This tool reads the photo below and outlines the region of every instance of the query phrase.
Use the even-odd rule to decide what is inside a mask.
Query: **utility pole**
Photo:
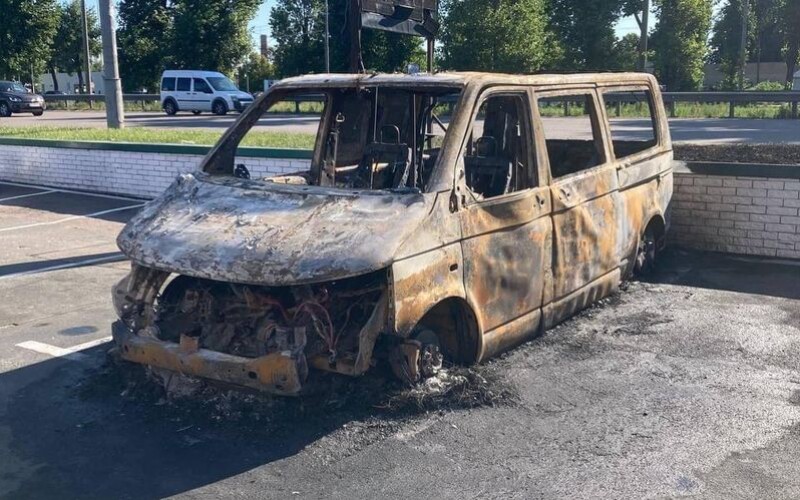
[[[113,17],[111,0],[99,0],[100,17],[103,51],[103,74],[107,121],[107,127],[116,129],[124,128],[124,111],[121,84],[118,68],[116,34],[113,23]]]
[[[364,66],[361,51],[361,4],[360,0],[350,0],[348,5],[347,28],[349,41],[350,39],[349,62],[349,73],[359,73],[364,70]]]
[[[325,42],[324,46],[325,50],[325,63],[326,73],[330,73],[330,43],[329,20],[329,0],[325,0]]]
[[[649,30],[649,20],[650,0],[643,0],[643,8],[641,24],[640,51],[640,69],[642,72],[646,71],[647,63],[648,40]]]
[[[91,78],[90,55],[89,37],[87,15],[86,4],[85,0],[81,0],[82,26],[84,61],[84,70],[86,74],[85,89],[85,94],[91,94]]]
[[[747,50],[747,40],[749,16],[749,0],[742,0],[742,24],[740,54],[740,69],[738,86],[740,91],[744,89],[746,72]]]

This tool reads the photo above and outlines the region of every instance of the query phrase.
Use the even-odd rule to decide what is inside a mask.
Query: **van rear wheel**
[[[174,116],[177,112],[177,107],[173,100],[168,100],[164,103],[163,108],[166,114],[170,116]]]
[[[640,238],[634,265],[634,276],[641,277],[649,276],[654,271],[656,262],[657,252],[657,245],[656,232],[652,226],[648,226],[644,233]]]

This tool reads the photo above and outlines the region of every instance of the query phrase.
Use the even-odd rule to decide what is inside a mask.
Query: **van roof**
[[[221,77],[225,77],[222,73],[214,71],[196,70],[167,70],[162,73],[162,78],[167,77],[191,76],[214,77],[212,76]]]
[[[395,85],[446,86],[463,87],[473,82],[480,81],[495,84],[550,85],[598,84],[605,85],[618,83],[631,84],[651,84],[657,86],[657,82],[652,75],[644,73],[605,72],[601,73],[549,74],[522,75],[473,72],[442,72],[431,75],[423,73],[414,75],[402,74],[314,74],[284,79],[274,85],[279,88],[326,87],[353,87],[371,85]]]

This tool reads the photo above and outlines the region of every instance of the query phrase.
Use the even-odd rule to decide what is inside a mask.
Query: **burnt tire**
[[[43,115],[43,111],[35,111],[31,113],[34,114],[32,115],[38,117]]]
[[[393,373],[403,384],[411,386],[436,376],[441,369],[444,361],[440,348],[439,340],[435,332],[426,328],[422,328],[415,331],[411,338],[396,346],[390,354],[389,362]]]
[[[4,102],[0,102],[0,117],[9,117],[12,115],[12,111],[10,106],[7,102],[3,101]]]
[[[222,116],[227,114],[229,110],[227,105],[224,100],[217,99],[212,105],[212,111],[215,115]]]
[[[196,116],[201,114],[202,112],[203,111],[195,110],[191,112]]]
[[[634,276],[640,278],[650,276],[655,270],[658,251],[658,244],[656,232],[652,226],[648,226],[644,233],[640,237],[636,253],[633,272]]]
[[[178,109],[177,104],[171,99],[164,102],[163,107],[164,112],[169,116],[173,116],[177,113]]]

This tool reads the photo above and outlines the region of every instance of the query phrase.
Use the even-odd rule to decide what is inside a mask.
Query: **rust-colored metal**
[[[354,376],[364,374],[390,352],[402,352],[420,328],[439,334],[442,351],[464,362],[478,362],[520,343],[614,291],[634,268],[640,239],[649,225],[662,243],[668,224],[667,212],[672,193],[672,147],[658,83],[646,74],[502,75],[479,73],[445,73],[437,75],[315,75],[284,80],[255,102],[212,150],[196,173],[182,175],[162,196],[150,203],[122,230],[117,244],[133,262],[132,274],[114,290],[114,304],[129,333],[118,338],[125,359],[166,369],[283,394],[299,392],[307,367]],[[271,105],[298,93],[324,96],[325,102],[310,171],[270,180],[233,177],[237,144]],[[593,165],[559,176],[553,175],[545,120],[540,111],[541,102],[572,97],[584,99],[592,123]],[[492,157],[481,153],[474,131],[488,129],[480,106],[495,96],[506,99],[498,108],[517,136],[487,136],[486,144],[526,140],[512,161],[504,192],[487,196],[470,183],[476,169],[493,168]],[[648,92],[656,137],[646,149],[623,157],[624,143],[613,143],[603,96],[626,91]],[[458,96],[440,145],[434,146],[423,135],[406,141],[407,134],[426,133],[428,126],[401,132],[401,124],[415,122],[390,113],[427,112],[424,104],[441,95]],[[372,186],[396,161],[407,168],[399,186]],[[395,91],[414,96],[413,105],[377,110],[378,102]],[[361,167],[370,173],[368,186],[345,185],[343,180]],[[524,113],[512,115],[502,107],[509,102],[525,102]],[[523,173],[530,183],[511,189],[512,169],[516,187]],[[391,152],[390,159],[376,160],[376,152]]]

